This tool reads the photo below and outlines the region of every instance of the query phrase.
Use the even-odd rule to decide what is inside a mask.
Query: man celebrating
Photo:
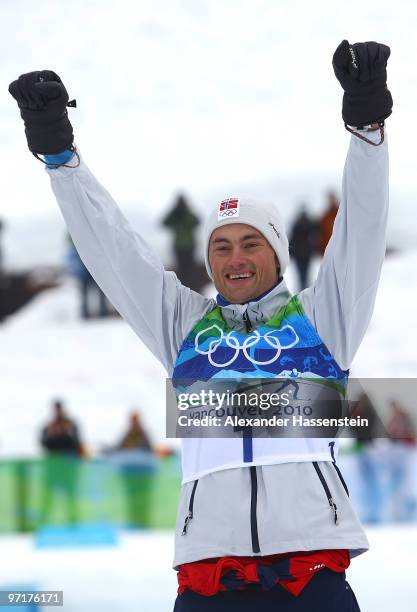
[[[217,376],[245,376],[332,379],[344,380],[371,318],[384,253],[388,198],[388,158],[383,121],[391,114],[392,99],[386,85],[386,66],[390,48],[374,42],[351,44],[344,40],[333,56],[333,69],[344,90],[342,114],[346,129],[353,133],[343,176],[342,199],[332,235],[315,284],[292,297],[282,279],[289,261],[288,242],[283,223],[275,205],[245,196],[228,197],[217,205],[206,220],[204,243],[207,270],[219,293],[215,302],[182,286],[172,272],[165,272],[159,259],[142,238],[132,230],[110,196],[89,171],[73,142],[73,131],[67,115],[68,95],[59,77],[52,70],[24,74],[8,88],[20,107],[30,151],[44,156],[54,192],[76,246],[88,269],[110,300],[175,381],[186,378],[208,381]],[[351,558],[368,549],[368,542],[349,500],[348,492],[336,462],[334,441],[275,439],[236,446],[233,440],[198,439],[183,441],[183,482],[177,520],[174,567],[178,570],[179,586],[175,612],[251,610],[346,612],[360,609],[344,575]]]

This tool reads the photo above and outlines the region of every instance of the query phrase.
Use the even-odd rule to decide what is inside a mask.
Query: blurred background
[[[394,98],[394,112],[388,123],[391,158],[391,202],[387,253],[373,319],[350,373],[361,381],[359,409],[376,423],[366,440],[355,434],[343,445],[340,461],[357,510],[366,526],[372,550],[353,562],[348,575],[363,610],[413,610],[417,592],[414,576],[417,541],[416,396],[399,386],[398,378],[413,382],[417,372],[414,280],[417,268],[415,208],[417,195],[414,112],[417,105],[416,38],[417,5],[404,1],[335,2],[210,0],[96,1],[1,0],[0,7],[1,92],[0,321],[0,550],[6,562],[0,569],[0,589],[64,589],[64,611],[172,610],[177,581],[172,569],[173,531],[180,480],[178,444],[165,438],[165,371],[117,314],[90,277],[68,237],[42,165],[28,151],[17,107],[7,91],[8,84],[23,72],[51,68],[59,74],[79,106],[69,111],[78,145],[87,164],[114,197],[132,224],[156,248],[167,268],[175,270],[184,283],[210,296],[215,293],[203,271],[200,233],[206,210],[221,198],[244,192],[276,201],[286,221],[293,257],[286,279],[293,292],[314,280],[337,211],[343,166],[349,139],[341,120],[342,93],[331,66],[333,50],[344,37],[351,41],[376,40],[390,44],[389,86]],[[385,394],[371,379],[394,380]],[[389,436],[379,438],[380,423]]]

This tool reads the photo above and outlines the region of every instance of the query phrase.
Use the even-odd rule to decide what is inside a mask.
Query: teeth
[[[248,277],[252,276],[252,273],[243,273],[239,274],[230,274],[229,277],[231,279],[250,278]]]

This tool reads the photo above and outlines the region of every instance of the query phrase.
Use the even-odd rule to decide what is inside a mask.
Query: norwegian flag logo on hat
[[[227,198],[229,199],[222,200],[219,205],[218,210],[218,221],[222,220],[226,218],[237,217],[239,216],[239,198]]]

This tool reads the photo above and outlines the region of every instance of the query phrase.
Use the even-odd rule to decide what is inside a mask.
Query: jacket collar
[[[291,295],[284,280],[280,279],[278,283],[266,293],[260,296],[252,301],[245,304],[230,304],[219,294],[216,299],[217,303],[221,309],[223,318],[228,326],[236,331],[242,331],[246,332],[258,327],[267,321],[282,307],[286,305],[291,298]]]

